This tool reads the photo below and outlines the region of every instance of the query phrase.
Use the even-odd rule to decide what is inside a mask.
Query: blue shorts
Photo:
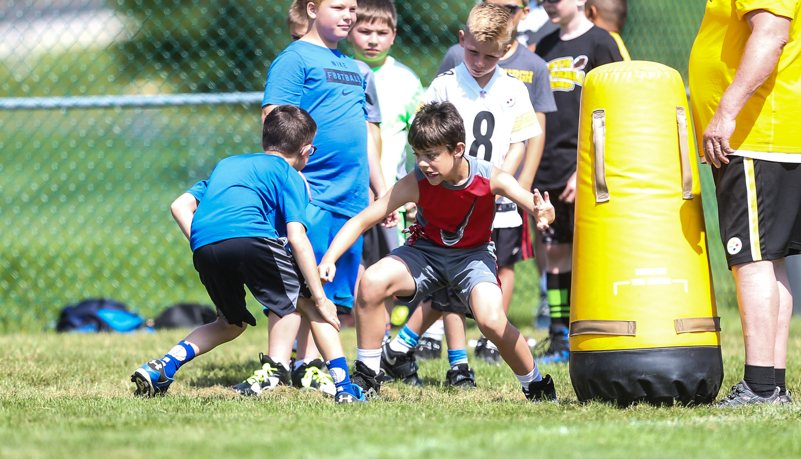
[[[334,281],[325,285],[324,290],[327,296],[335,305],[353,308],[355,285],[357,279],[362,253],[363,238],[361,236],[357,241],[336,263],[336,272]],[[333,240],[339,231],[349,219],[349,217],[322,209],[310,203],[307,207],[307,218],[309,225],[307,229],[307,235],[313,247],[317,263],[319,264]]]

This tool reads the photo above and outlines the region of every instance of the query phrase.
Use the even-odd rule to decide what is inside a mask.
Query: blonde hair
[[[509,25],[510,16],[508,10],[502,6],[496,4],[486,3],[481,3],[474,7],[471,11],[465,27],[465,32],[472,34],[479,43],[496,43],[500,45],[508,43],[511,38],[511,31]]]
[[[306,10],[308,1],[306,0],[294,0],[288,11],[286,22],[289,27],[295,27],[308,26],[309,20]]]

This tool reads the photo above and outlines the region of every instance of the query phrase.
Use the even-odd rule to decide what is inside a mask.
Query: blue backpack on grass
[[[61,313],[55,329],[59,332],[74,332],[85,333],[108,332],[131,332],[143,327],[145,320],[128,311],[125,305],[113,300],[100,298],[84,300],[75,305],[65,307]]]

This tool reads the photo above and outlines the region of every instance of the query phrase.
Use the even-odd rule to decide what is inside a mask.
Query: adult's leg
[[[473,314],[481,332],[498,347],[500,353],[504,360],[517,375],[526,375],[534,369],[534,361],[526,341],[517,329],[507,319],[502,306],[503,299],[501,290],[497,285],[487,282],[481,282],[474,286],[470,294],[470,303]]]
[[[778,369],[782,369],[786,368],[787,347],[789,336],[789,328],[793,310],[793,300],[792,293],[786,271],[785,259],[773,261],[774,271],[779,297],[779,306],[776,339],[774,350],[774,367]]]

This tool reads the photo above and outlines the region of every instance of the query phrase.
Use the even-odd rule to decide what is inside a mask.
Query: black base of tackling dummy
[[[678,347],[576,352],[570,352],[570,376],[579,401],[599,400],[614,402],[622,406],[643,401],[654,405],[693,404],[708,404],[715,401],[723,380],[723,366],[720,346],[683,346]]]

